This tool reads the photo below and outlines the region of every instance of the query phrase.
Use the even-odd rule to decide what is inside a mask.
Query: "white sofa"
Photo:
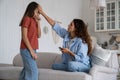
[[[109,59],[109,60],[105,66],[94,65],[90,70],[90,72],[88,74],[83,72],[68,72],[64,71],[56,70],[51,69],[51,65],[54,63],[62,62],[61,61],[61,54],[49,52],[39,52],[38,55],[37,63],[38,67],[39,75],[39,80],[117,80],[118,66],[119,68],[118,63],[117,55],[116,53],[112,53],[112,54]],[[17,54],[14,58],[13,63],[12,65],[2,64],[0,64],[0,80],[18,80],[19,75],[21,70],[22,70],[22,60],[20,54]]]

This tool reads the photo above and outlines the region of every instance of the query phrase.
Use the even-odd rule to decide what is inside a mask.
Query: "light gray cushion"
[[[98,45],[95,45],[94,49],[91,56],[92,63],[93,67],[94,65],[98,65],[105,66],[107,63],[111,55],[111,54],[110,50],[107,50],[102,48]]]
[[[46,69],[40,68],[38,69],[39,75],[39,80],[92,80],[92,78],[89,74],[82,72],[69,72],[58,70]],[[7,80],[18,80],[20,73],[22,69],[22,67],[1,67],[0,70],[0,79]]]
[[[14,57],[13,61],[13,65],[16,66],[22,67],[23,65],[22,59],[20,54],[18,54]]]
[[[106,65],[108,67],[118,69],[119,67],[119,65],[118,62],[119,64],[118,59],[117,53],[120,53],[117,51],[111,50],[111,56],[109,60]]]
[[[38,68],[51,68],[52,64],[54,63],[56,59],[59,54],[58,53],[48,52],[40,52],[39,51],[38,56],[37,62]]]
[[[13,67],[9,66],[11,67],[0,67],[0,79],[7,79],[14,80],[18,80],[19,75],[22,69],[22,67]]]
[[[11,64],[0,63],[0,67],[5,67],[14,66]]]
[[[59,70],[45,69],[41,69],[40,67],[39,72],[39,80],[92,80],[91,74],[90,76],[89,74],[82,72],[68,72]]]

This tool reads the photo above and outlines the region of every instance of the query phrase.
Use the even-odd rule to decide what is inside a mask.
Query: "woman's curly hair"
[[[87,25],[85,24],[83,20],[79,19],[75,19],[73,20],[75,27],[75,35],[76,33],[77,37],[80,37],[83,41],[83,42],[88,44],[88,55],[91,53],[92,47],[91,43],[92,41],[89,34],[87,29]]]

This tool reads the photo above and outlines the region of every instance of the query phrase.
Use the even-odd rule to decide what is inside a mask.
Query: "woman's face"
[[[75,32],[75,28],[73,20],[68,26],[68,32],[71,32],[69,33],[74,32]]]

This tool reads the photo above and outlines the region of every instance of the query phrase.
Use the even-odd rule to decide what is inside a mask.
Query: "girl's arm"
[[[41,31],[40,22],[38,22],[38,38],[42,37],[41,36]]]
[[[22,30],[22,39],[29,50],[33,59],[37,59],[37,56],[34,52],[31,46],[27,36],[27,28],[23,27],[22,28],[21,32]]]
[[[39,39],[41,37],[41,33],[40,20],[41,20],[39,16],[39,14],[35,15],[34,17],[37,23],[38,31],[38,35],[37,33]]]

